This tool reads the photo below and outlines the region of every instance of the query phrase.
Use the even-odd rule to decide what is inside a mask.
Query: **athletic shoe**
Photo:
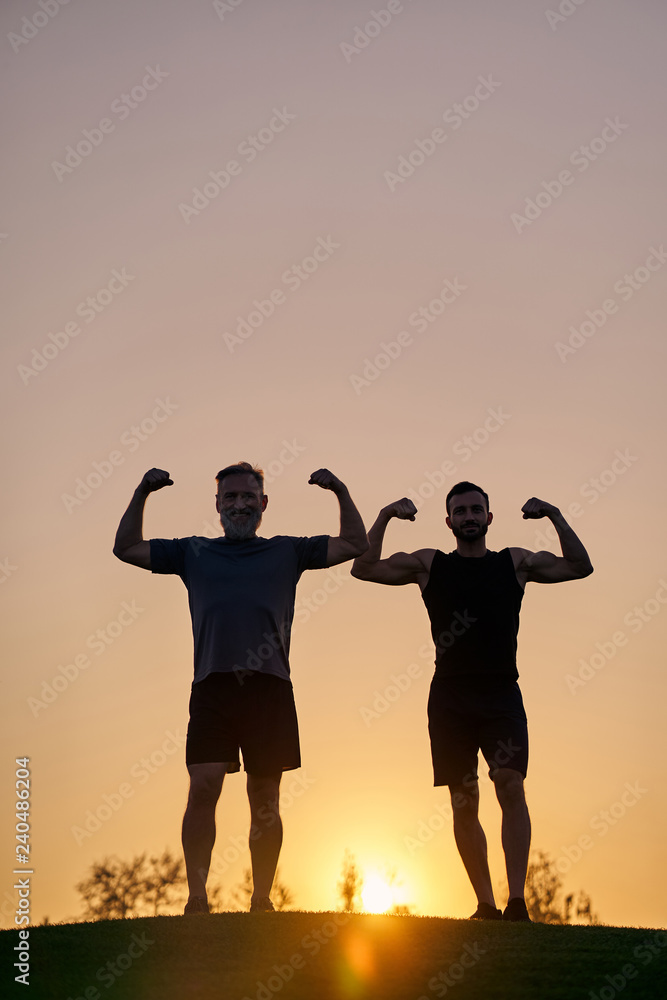
[[[269,897],[260,897],[251,901],[249,912],[270,912],[275,910],[275,909]]]
[[[527,910],[524,899],[520,897],[512,897],[509,901],[505,910],[502,915],[502,919],[506,921],[525,922],[532,922]]]
[[[503,917],[501,910],[485,902],[480,902],[475,913],[468,919],[483,920],[501,920]]]
[[[207,900],[205,897],[193,896],[187,902],[184,911],[184,915],[201,914],[210,912]]]

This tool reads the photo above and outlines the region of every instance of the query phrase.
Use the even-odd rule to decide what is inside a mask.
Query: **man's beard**
[[[230,540],[237,541],[247,540],[255,536],[258,527],[262,518],[262,511],[247,510],[242,512],[248,515],[242,522],[238,522],[236,518],[224,512],[220,512],[220,520],[224,529],[225,537]]]
[[[484,524],[482,525],[475,525],[477,530],[475,532],[466,530],[452,526],[452,530],[455,537],[458,539],[466,541],[474,541],[485,536],[488,530],[488,524]]]

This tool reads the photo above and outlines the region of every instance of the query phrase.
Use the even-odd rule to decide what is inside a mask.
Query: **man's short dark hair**
[[[221,481],[226,477],[230,475],[243,474],[252,475],[257,482],[261,493],[264,494],[264,486],[263,471],[259,468],[251,465],[248,462],[242,461],[232,465],[228,466],[224,468],[217,473],[216,480],[218,487]]]
[[[489,498],[487,493],[478,486],[468,481],[462,481],[453,486],[448,493],[446,499],[446,507],[448,515],[450,514],[450,499],[455,495],[474,491],[480,493],[485,498],[487,509],[487,514],[489,511]]]

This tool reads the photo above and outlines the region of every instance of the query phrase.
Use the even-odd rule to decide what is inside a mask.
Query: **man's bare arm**
[[[340,510],[340,531],[338,536],[331,536],[328,541],[327,556],[327,566],[332,566],[347,561],[364,552],[368,546],[368,541],[364,524],[360,514],[351,498],[348,488],[332,473],[326,469],[320,469],[313,473],[309,480],[309,484],[313,484],[332,491],[338,499]]]
[[[593,573],[593,567],[585,547],[573,530],[567,523],[558,508],[536,498],[531,498],[522,508],[524,520],[548,517],[557,532],[561,546],[562,557],[547,551],[532,552],[528,550],[516,548],[511,550],[518,579],[522,582],[555,583],[584,578]]]
[[[369,532],[369,548],[363,555],[355,559],[351,571],[352,576],[367,581],[396,586],[411,583],[418,583],[422,589],[427,582],[434,551],[433,549],[423,549],[412,553],[398,552],[385,559],[381,557],[384,535],[388,524],[392,517],[414,521],[417,510],[414,504],[406,497],[383,508]]]
[[[143,513],[147,497],[152,492],[173,484],[166,471],[158,469],[151,469],[145,475],[135,491],[128,507],[122,517],[117,530],[113,551],[120,560],[151,571],[150,542],[143,539]]]

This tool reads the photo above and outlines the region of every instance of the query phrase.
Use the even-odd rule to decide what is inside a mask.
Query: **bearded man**
[[[225,535],[221,538],[143,539],[143,510],[148,494],[174,484],[166,470],[152,469],[144,475],[118,527],[113,553],[121,560],[154,573],[180,575],[188,591],[194,638],[194,671],[186,749],[190,788],[181,832],[190,894],[184,913],[209,913],[206,884],[216,832],[215,813],[225,774],[240,771],[240,750],[246,772],[251,821],[249,838],[253,883],[250,911],[273,911],[270,895],[282,842],[282,823],[279,812],[279,787],[283,771],[301,766],[298,726],[290,673],[289,651],[296,587],[302,571],[333,566],[360,555],[368,546],[364,525],[345,485],[325,468],[313,473],[308,482],[335,493],[340,507],[340,535],[258,537],[256,532],[268,503],[261,470],[244,461],[223,468],[217,475],[216,507]]]
[[[466,480],[453,486],[446,497],[446,523],[456,539],[456,549],[450,553],[428,548],[381,557],[384,533],[391,518],[414,520],[418,508],[406,497],[382,509],[369,534],[369,549],[352,564],[353,577],[388,585],[418,584],[429,616],[436,655],[428,706],[429,727],[435,786],[449,785],[455,840],[479,904],[471,919],[529,921],[524,897],[531,829],[524,788],[528,759],[528,731],[516,664],[517,636],[522,598],[527,582],[554,583],[582,578],[594,572],[586,550],[557,507],[533,497],[522,506],[523,518],[549,518],[558,534],[563,555],[512,547],[497,552],[486,549],[486,533],[493,520],[486,491]],[[502,812],[502,836],[510,898],[504,913],[496,907],[489,869],[485,833],[479,821],[478,752],[482,749]]]

